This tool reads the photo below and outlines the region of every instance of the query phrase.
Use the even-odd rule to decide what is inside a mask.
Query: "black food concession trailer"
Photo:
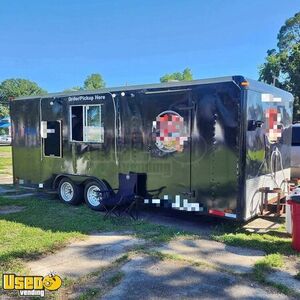
[[[133,172],[144,174],[147,190],[157,190],[161,192],[153,198],[148,197],[145,191],[144,204],[202,214],[210,214],[240,220],[247,220],[259,213],[261,196],[258,191],[260,187],[280,187],[290,175],[290,154],[293,99],[292,95],[275,87],[239,76],[229,76],[220,78],[125,87],[67,93],[59,93],[19,98],[11,101],[12,134],[13,138],[13,175],[15,184],[46,189],[57,189],[61,200],[75,205],[84,199],[91,209],[101,210],[101,200],[97,191],[118,187],[118,174]]]

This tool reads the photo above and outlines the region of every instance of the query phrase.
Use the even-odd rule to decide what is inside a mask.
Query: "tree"
[[[1,100],[0,102],[0,120],[3,117],[5,117],[9,115],[9,111],[8,104],[7,102],[1,103]]]
[[[260,66],[259,73],[260,75],[259,80],[264,81],[270,84],[275,84],[278,86],[280,85],[280,81],[276,82],[279,78],[281,74],[281,58],[280,54],[277,53],[275,49],[271,49],[273,50],[268,50],[267,53],[266,62],[262,65]]]
[[[89,75],[84,82],[84,86],[83,89],[88,90],[92,90],[99,89],[105,87],[105,83],[101,75],[97,73],[96,73]]]
[[[160,78],[160,82],[178,81],[184,81],[193,80],[193,76],[191,70],[192,69],[187,68],[182,71],[184,72],[175,72],[170,74],[166,74]]]
[[[12,98],[23,96],[35,95],[39,95],[46,94],[47,92],[41,88],[34,82],[24,79],[17,78],[15,79],[8,79],[3,81],[0,85],[0,116],[6,116],[9,114],[8,111],[8,107],[9,99]]]
[[[289,18],[281,28],[277,37],[278,39],[278,50],[274,49],[268,50],[266,60],[264,64],[260,66],[259,73],[259,80],[260,80],[286,90],[293,94],[295,99],[294,104],[294,112],[293,117],[294,121],[300,121],[300,11],[293,17]]]
[[[66,89],[62,92],[66,92],[65,93],[71,92],[83,90],[83,88],[79,86],[74,86],[74,87]]]
[[[300,42],[300,11],[293,16],[293,17],[289,18],[281,28],[277,37],[278,41],[277,45],[280,51],[280,52],[289,50],[295,45],[299,44]]]

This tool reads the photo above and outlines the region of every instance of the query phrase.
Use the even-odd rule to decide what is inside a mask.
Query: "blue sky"
[[[276,47],[276,37],[279,29],[286,19],[294,15],[300,8],[300,0],[206,0],[101,0],[1,0],[0,13],[0,81],[13,77],[26,78],[34,81],[50,92],[58,91],[74,86],[81,85],[88,74],[97,72],[102,74],[108,86],[114,86],[158,82],[162,74],[183,70],[186,66],[192,69],[195,78],[203,78],[239,74],[257,79],[259,66],[264,60],[267,49]]]

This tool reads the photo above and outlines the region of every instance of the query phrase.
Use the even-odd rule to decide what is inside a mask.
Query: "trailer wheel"
[[[109,193],[108,192],[100,194],[99,191],[108,190],[107,186],[101,181],[102,182],[95,181],[91,181],[85,185],[84,194],[85,201],[89,208],[90,208],[97,211],[105,210],[102,204],[102,200],[107,197],[109,197]]]
[[[69,204],[76,205],[82,202],[82,187],[79,186],[74,183],[71,179],[67,178],[63,178],[60,182],[58,187],[58,191],[59,197],[61,201]]]

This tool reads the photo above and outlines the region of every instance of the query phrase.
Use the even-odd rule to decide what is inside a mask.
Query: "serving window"
[[[89,142],[94,143],[104,143],[104,128],[102,120],[102,105],[77,105],[70,107],[70,125],[71,131],[70,140],[73,141]]]

